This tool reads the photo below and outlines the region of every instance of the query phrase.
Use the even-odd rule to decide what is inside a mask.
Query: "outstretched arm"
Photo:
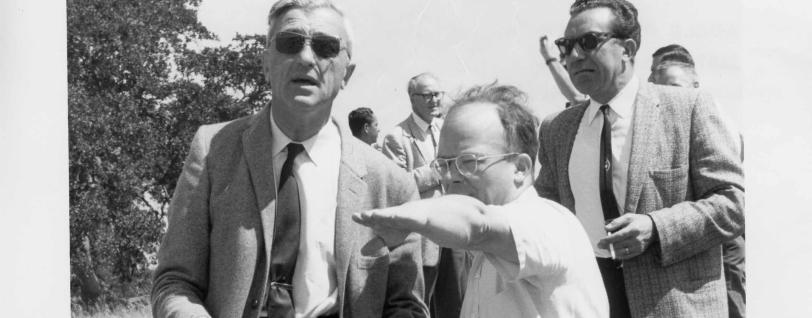
[[[428,238],[441,246],[471,250],[477,250],[492,254],[507,261],[518,264],[518,258],[515,244],[508,221],[496,213],[488,206],[475,198],[459,195],[448,195],[441,197],[409,202],[399,206],[353,214],[353,220],[360,224],[370,227],[390,246],[396,245],[403,241],[409,233],[416,232]]]
[[[557,49],[551,44],[546,35],[545,35],[540,38],[540,52],[545,61],[556,84],[559,90],[570,103],[573,104],[584,102],[589,99],[587,97],[576,89],[572,83],[567,72],[556,55]]]

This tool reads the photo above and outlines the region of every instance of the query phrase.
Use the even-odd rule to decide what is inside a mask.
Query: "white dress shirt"
[[[524,191],[517,199],[503,206],[488,206],[508,221],[520,264],[510,262],[491,254],[478,251],[470,252],[475,256],[468,275],[467,286],[460,317],[475,318],[481,317],[508,318],[543,317],[592,318],[609,316],[609,305],[601,276],[586,235],[578,220],[564,207],[552,201],[539,197],[532,187]]]
[[[590,239],[596,257],[611,258],[609,250],[598,248],[597,242],[606,236],[604,216],[600,198],[599,179],[600,161],[600,138],[603,127],[603,116],[599,108],[603,105],[592,98],[580,122],[573,146],[568,168],[571,188],[575,201],[575,214],[584,227]],[[608,117],[611,124],[612,162],[612,180],[613,190],[620,214],[624,213],[632,139],[634,104],[640,84],[636,74],[621,91],[611,100],[607,104],[610,108]]]
[[[441,127],[441,119],[437,118],[434,118],[431,123],[426,122],[413,112],[411,115],[425,137],[422,141],[416,138],[415,141],[423,152],[423,156],[426,162],[430,162],[436,158],[436,145],[439,141],[439,131]],[[432,140],[431,130],[433,132],[435,140],[433,142]]]
[[[338,308],[337,304],[338,294],[334,248],[336,200],[338,191],[338,180],[341,152],[341,142],[338,127],[330,120],[316,135],[302,142],[305,150],[294,159],[293,171],[299,185],[301,217],[300,245],[294,274],[292,280],[296,317],[315,317],[336,312]],[[287,157],[287,146],[292,140],[282,132],[275,122],[271,111],[272,148],[274,180],[279,180],[281,169]]]

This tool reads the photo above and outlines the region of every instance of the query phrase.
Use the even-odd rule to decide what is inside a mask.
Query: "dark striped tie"
[[[269,281],[270,286],[266,310],[270,318],[293,318],[295,314],[293,299],[292,280],[297,260],[300,235],[300,199],[297,182],[293,172],[294,158],[305,149],[301,144],[289,143],[287,147],[287,157],[282,167],[279,181],[277,203],[276,207],[271,255]]]

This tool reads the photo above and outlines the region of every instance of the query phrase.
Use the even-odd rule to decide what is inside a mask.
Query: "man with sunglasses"
[[[384,154],[412,175],[423,199],[440,196],[439,178],[431,171],[429,164],[436,156],[437,147],[443,122],[442,115],[442,101],[444,94],[439,78],[431,73],[425,72],[412,77],[408,82],[407,89],[412,111],[410,115],[391,130],[384,138],[382,150]],[[465,287],[465,266],[468,261],[464,252],[446,248],[440,248],[434,243],[424,238],[421,242],[423,251],[423,269],[426,285],[425,302],[429,305],[433,318],[458,318]]]
[[[411,202],[397,207],[367,211],[353,216],[355,221],[373,228],[391,245],[397,244],[411,232],[418,232],[443,246],[468,250],[474,257],[467,278],[468,282],[461,317],[522,318],[545,317],[608,317],[608,303],[586,234],[577,219],[561,205],[538,196],[532,187],[535,156],[538,146],[536,135],[537,120],[526,108],[526,95],[515,87],[492,84],[471,89],[460,97],[450,109],[441,134],[438,156],[430,165],[441,178],[445,193],[442,197]]]
[[[702,91],[641,83],[635,74],[634,57],[640,45],[640,27],[635,6],[624,0],[578,0],[572,6],[564,37],[556,41],[573,83],[578,90],[590,96],[589,104],[575,106],[550,116],[541,124],[539,159],[542,166],[536,187],[540,195],[560,203],[574,212],[587,231],[604,280],[612,317],[728,317],[721,263],[721,244],[741,234],[744,226],[743,212],[744,196],[742,167],[735,146],[730,143],[732,133],[723,122],[710,96]]]
[[[411,236],[400,245],[389,248],[370,230],[351,221],[352,213],[399,204],[418,198],[418,192],[411,177],[375,150],[353,137],[342,120],[331,118],[332,102],[351,77],[355,66],[351,63],[352,43],[343,13],[328,0],[280,0],[269,10],[267,47],[263,57],[263,71],[272,88],[273,100],[260,113],[225,123],[201,126],[195,136],[170,206],[168,228],[159,251],[152,293],[153,316],[161,317],[427,317],[429,311],[422,300],[423,284],[419,236]]]

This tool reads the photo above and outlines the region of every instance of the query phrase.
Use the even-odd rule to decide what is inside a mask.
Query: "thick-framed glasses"
[[[435,173],[442,178],[450,173],[451,165],[454,165],[459,173],[463,176],[468,178],[473,176],[480,172],[480,169],[485,170],[489,165],[480,164],[487,159],[496,158],[500,158],[500,160],[510,156],[518,155],[520,153],[504,153],[506,154],[483,155],[469,154],[465,154],[452,158],[437,158],[431,162],[430,166]]]
[[[614,33],[604,32],[588,32],[574,39],[560,38],[554,41],[559,50],[561,60],[563,61],[565,57],[570,55],[575,45],[578,44],[584,52],[589,52],[595,49],[608,39],[617,37]]]
[[[437,91],[437,92],[417,93],[410,94],[413,96],[417,96],[422,98],[425,100],[430,100],[434,98],[441,98],[445,95],[443,91]]]
[[[297,54],[303,50],[305,45],[309,42],[312,50],[318,58],[333,58],[337,56],[341,50],[346,48],[342,47],[340,38],[322,34],[318,34],[311,36],[293,32],[282,31],[275,34],[273,38],[275,44],[275,48],[278,52],[286,54]]]

